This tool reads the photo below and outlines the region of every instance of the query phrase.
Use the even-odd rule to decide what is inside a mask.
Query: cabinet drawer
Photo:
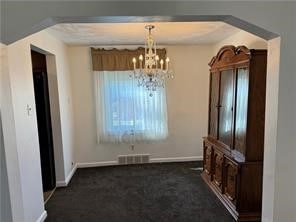
[[[224,169],[225,177],[224,192],[227,198],[235,205],[236,205],[237,196],[238,182],[239,169],[238,165],[234,162],[227,158],[225,160]]]
[[[213,160],[213,181],[216,186],[222,191],[223,169],[223,167],[224,157],[222,153],[214,149]]]
[[[203,160],[204,166],[204,170],[206,174],[211,175],[212,173],[212,148],[210,144],[204,143],[204,162]]]

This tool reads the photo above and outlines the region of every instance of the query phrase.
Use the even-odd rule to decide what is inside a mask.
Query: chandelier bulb
[[[136,58],[135,57],[132,59],[134,71],[136,70]]]

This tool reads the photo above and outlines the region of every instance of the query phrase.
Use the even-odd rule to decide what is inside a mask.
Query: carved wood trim
[[[227,66],[234,64],[236,64],[239,62],[245,62],[251,59],[251,53],[249,49],[245,46],[240,46],[236,47],[232,45],[226,45],[220,49],[216,56],[214,56],[208,65],[213,69],[221,68]]]

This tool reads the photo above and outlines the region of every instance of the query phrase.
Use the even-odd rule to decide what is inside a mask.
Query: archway
[[[51,18],[44,20],[30,29],[15,35],[11,38],[6,35],[5,43],[11,43],[30,34],[34,33],[52,25],[60,23],[79,23],[91,22],[96,23],[100,22],[104,23],[119,22],[150,22],[154,21],[163,22],[177,21],[175,22],[190,21],[222,21],[254,34],[268,41],[268,49],[267,88],[266,109],[275,111],[273,112],[266,112],[265,139],[264,171],[263,196],[263,215],[273,211],[274,187],[269,185],[275,183],[274,180],[275,168],[274,163],[276,150],[277,126],[278,93],[279,77],[279,66],[280,44],[280,37],[276,34],[244,21],[232,16],[190,16],[149,16],[145,17],[137,16],[110,16],[88,17],[65,17]]]

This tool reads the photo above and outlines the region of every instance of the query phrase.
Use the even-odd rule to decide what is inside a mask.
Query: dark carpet
[[[103,167],[83,169],[78,169],[67,188],[58,188],[46,205],[46,209],[48,214],[47,222],[233,222],[232,217],[206,185],[203,181],[200,175],[201,171],[192,169],[201,165],[197,162],[190,162],[186,163],[173,163],[153,164],[122,166]]]

